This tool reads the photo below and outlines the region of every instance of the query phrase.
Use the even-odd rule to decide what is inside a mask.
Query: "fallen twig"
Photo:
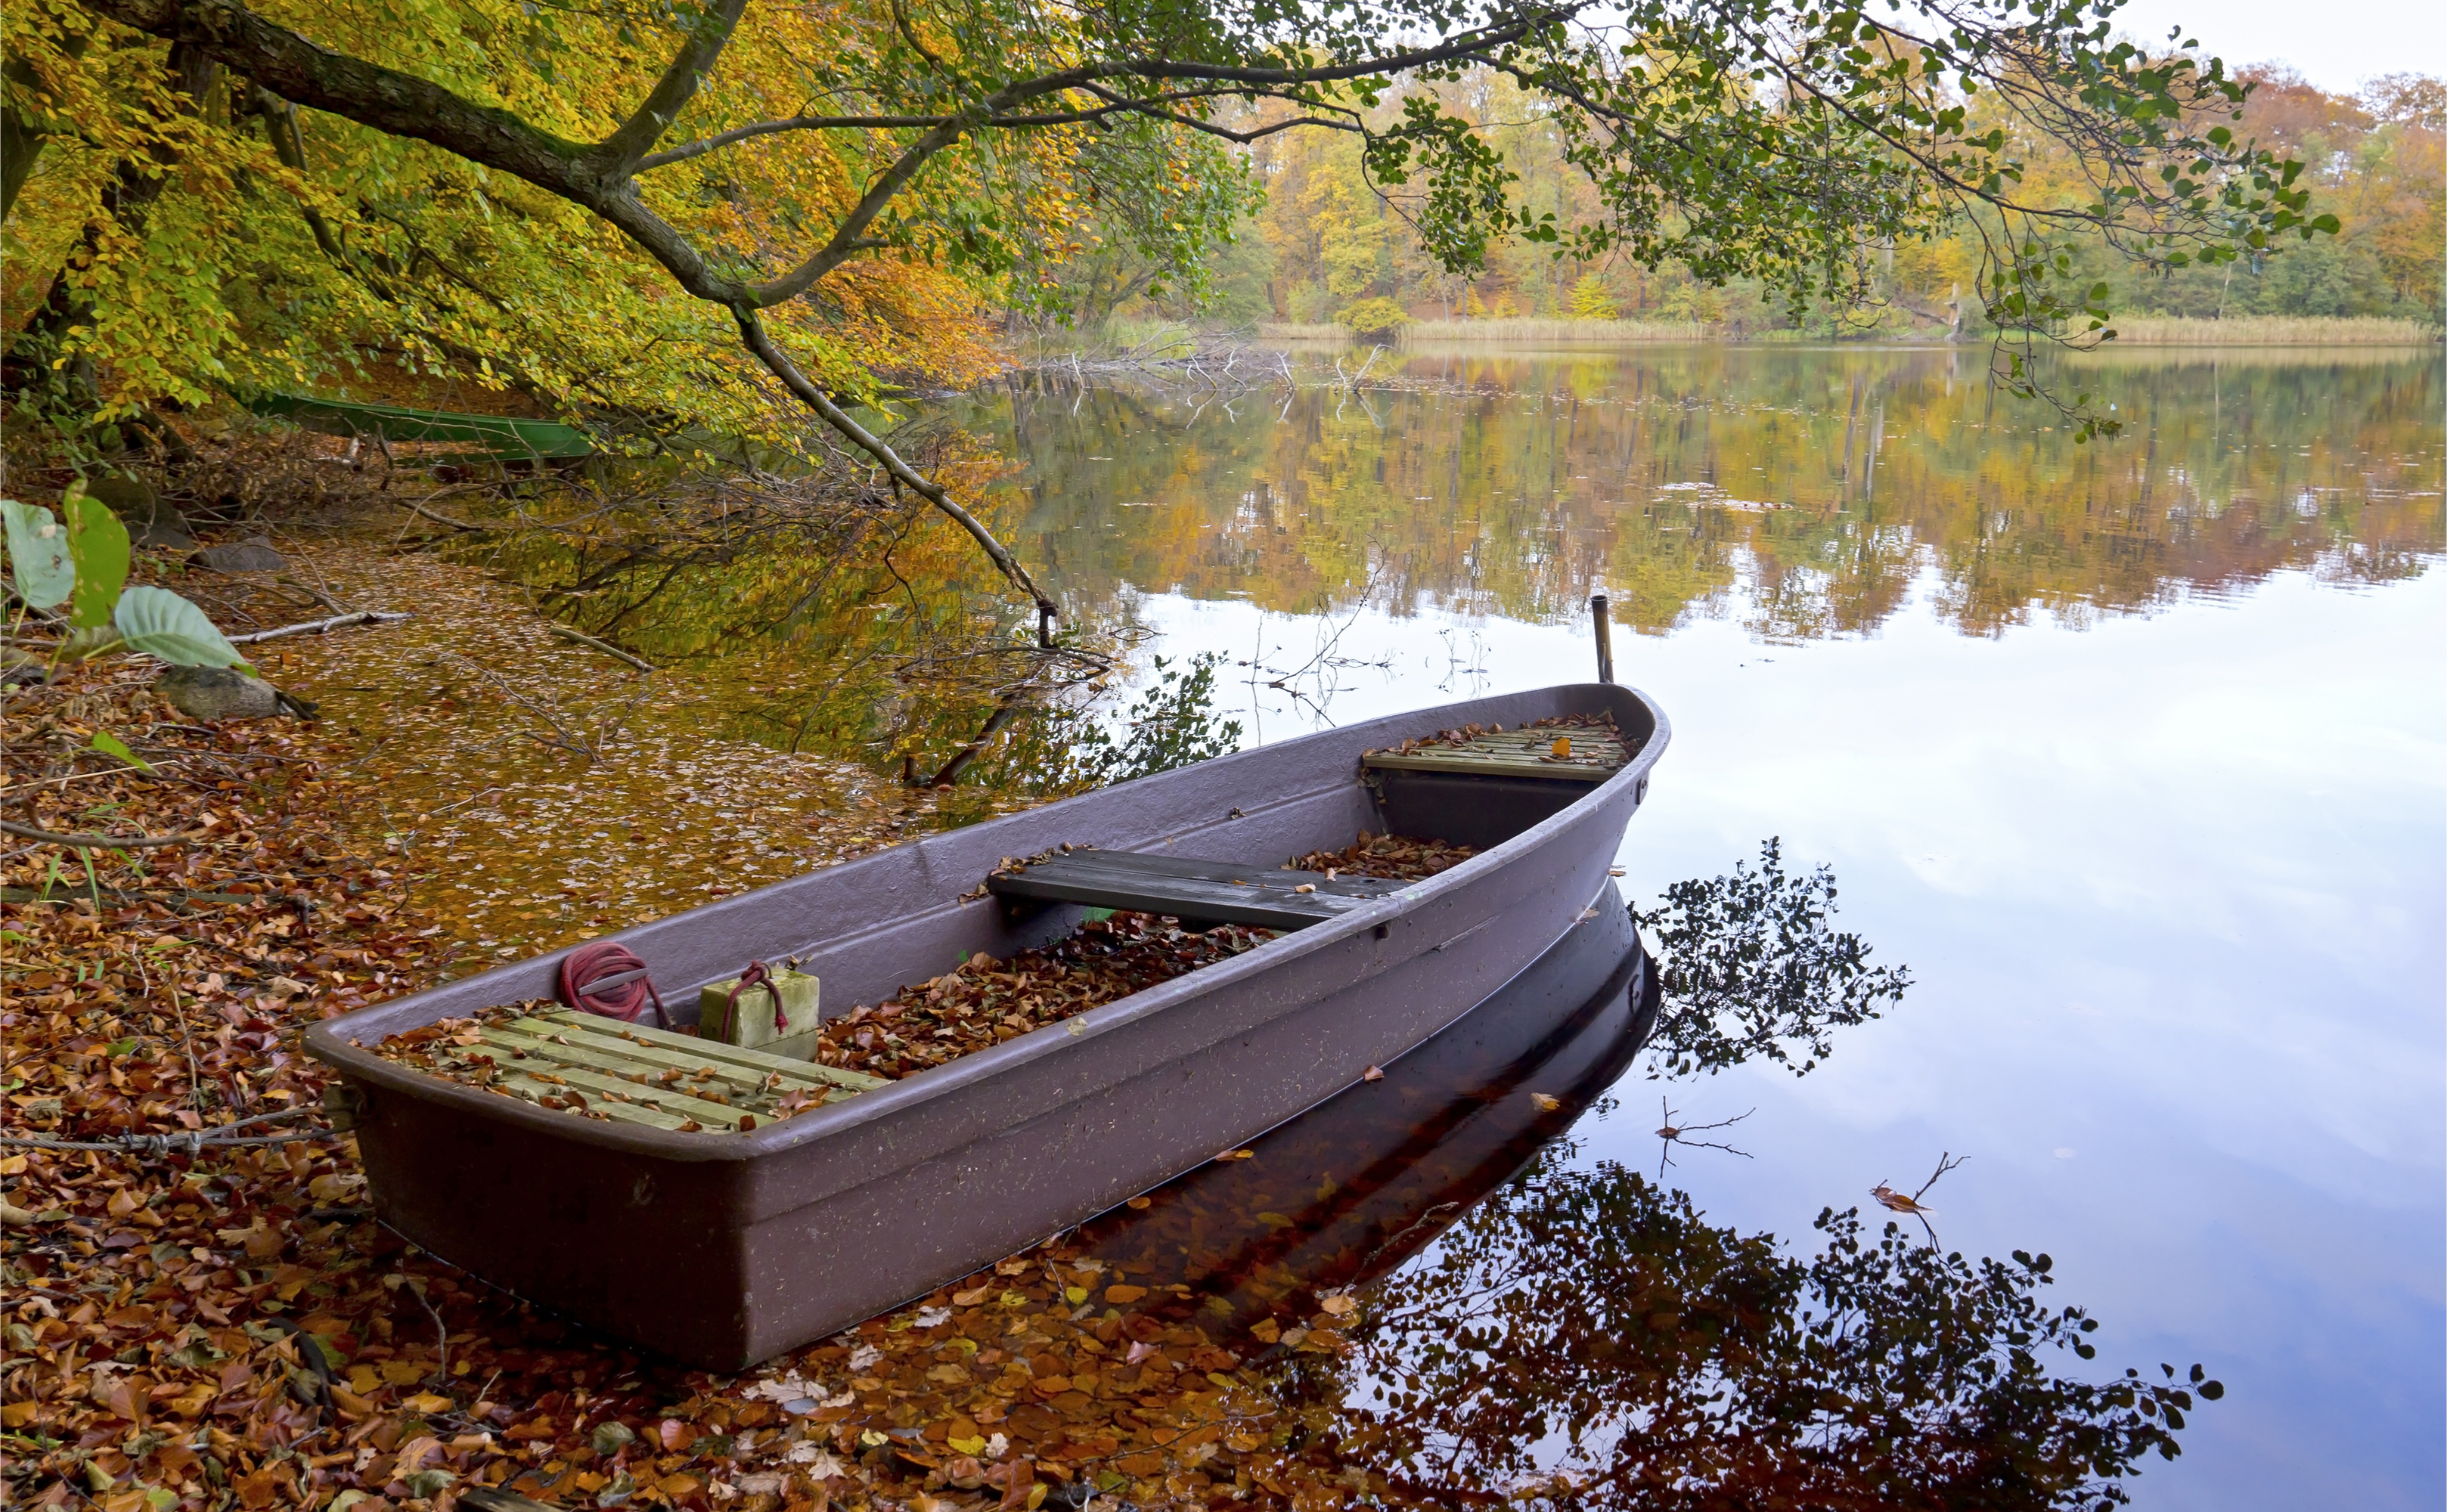
[[[337,629],[399,621],[412,616],[408,614],[370,611],[358,611],[259,632],[227,637],[232,645],[253,644],[309,633],[318,634]]]
[[[474,533],[484,533],[492,531],[497,527],[472,523],[446,517],[427,509],[411,500],[401,498],[394,501],[419,517],[464,532]]]
[[[141,836],[123,837],[53,832],[0,819],[0,832],[45,843],[85,849],[142,848],[192,843],[218,843],[198,836]]]
[[[558,623],[547,623],[547,629],[556,635],[592,648],[646,672],[654,672],[659,670],[647,661],[610,643]]]
[[[67,1141],[37,1137],[0,1137],[0,1146],[62,1150],[104,1151],[155,1155],[177,1153],[196,1154],[207,1149],[309,1142],[335,1138],[334,1130],[320,1125],[262,1135],[238,1135],[237,1131],[310,1115],[316,1109],[293,1109],[278,1113],[257,1116],[228,1125],[165,1134],[125,1134],[100,1141]]]
[[[303,893],[243,893],[174,889],[125,889],[110,887],[63,889],[58,887],[0,887],[0,903],[69,903],[85,901],[95,895],[112,903],[159,902],[173,904],[205,903],[222,905],[279,903],[304,911],[311,911],[313,901]]]

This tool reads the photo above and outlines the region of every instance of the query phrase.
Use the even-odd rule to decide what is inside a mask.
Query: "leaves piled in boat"
[[[844,1092],[799,1085],[806,1078],[763,1075],[727,1063],[684,1067],[672,1054],[688,1047],[612,1021],[578,1019],[548,1000],[534,1000],[409,1030],[381,1040],[375,1052],[412,1069],[587,1119],[652,1124],[682,1132],[750,1130],[836,1100]],[[1277,936],[1274,931],[1234,924],[1193,933],[1169,917],[1125,911],[1083,925],[1063,942],[1001,960],[979,954],[952,971],[832,1021],[817,1043],[816,1065],[891,1079],[911,1075],[1243,953]],[[1430,877],[1474,855],[1470,847],[1365,832],[1352,847],[1298,858],[1291,865],[1304,870],[1403,879]],[[625,1061],[652,1058],[655,1067],[611,1065],[599,1052],[607,1050]]]
[[[1401,880],[1420,880],[1451,868],[1477,854],[1472,847],[1393,835],[1373,836],[1364,831],[1355,844],[1337,851],[1315,851],[1294,859],[1289,864],[1299,870]]]
[[[1234,925],[1193,934],[1169,917],[1126,912],[1086,924],[1059,944],[1002,960],[979,954],[946,973],[834,1020],[817,1043],[817,1065],[891,1079],[905,1077],[1240,954],[1276,936],[1268,930]],[[659,1068],[575,1070],[553,1063],[574,1034],[592,1043],[612,1036],[647,1054],[691,1045],[608,1020],[581,1021],[545,999],[495,1009],[391,1035],[372,1048],[387,1059],[428,1074],[588,1119],[653,1123],[687,1133],[708,1129],[747,1131],[824,1105],[824,1090],[796,1085],[807,1078],[752,1074],[725,1063],[689,1068],[665,1053]]]
[[[815,1057],[823,1064],[896,1079],[939,1065],[1236,955],[1276,937],[1275,931],[1229,924],[1198,934],[1185,929],[1171,917],[1119,911],[1107,919],[1091,921],[1056,945],[1019,954],[1007,961],[977,955],[942,976],[906,988],[882,1004],[863,1007],[827,1025]]]
[[[1627,756],[1636,755],[1641,743],[1622,737],[1610,712],[1593,715],[1574,714],[1543,719],[1513,727],[1515,732],[1529,730],[1553,730],[1565,739],[1565,746],[1559,748],[1558,754],[1568,753],[1568,732],[1577,729],[1587,729],[1612,737],[1622,745]],[[1473,723],[1455,728],[1443,730],[1430,736],[1406,739],[1390,752],[1407,755],[1431,747],[1460,747],[1491,735],[1505,734],[1506,727],[1501,724],[1484,726]]]

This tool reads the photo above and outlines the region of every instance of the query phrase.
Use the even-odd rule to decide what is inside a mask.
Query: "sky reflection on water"
[[[1878,1180],[1916,1187],[1944,1150],[1972,1158],[1931,1194],[1943,1240],[1968,1253],[2053,1252],[2060,1295],[2101,1316],[2099,1368],[2204,1361],[2229,1393],[2195,1417],[2183,1462],[2153,1467],[2134,1487],[2149,1507],[2438,1507],[2445,1498],[2447,1052],[2439,986],[2447,977],[2447,707],[2438,676],[2447,590],[2426,567],[2438,543],[2439,370],[2435,357],[2352,366],[2229,360],[2226,370],[2127,365],[2109,378],[2145,425],[2093,453],[2041,438],[2035,410],[1997,408],[1923,354],[1761,353],[1737,383],[1688,354],[1503,368],[1432,394],[1390,394],[1347,436],[1321,404],[1189,422],[1180,407],[1086,395],[1082,417],[1028,430],[1034,546],[1057,552],[1069,590],[1130,609],[1167,652],[1210,649],[1272,670],[1230,684],[1258,739],[1464,695],[1585,677],[1592,648],[1573,607],[1593,576],[1630,590],[1646,634],[1618,638],[1620,671],[1665,705],[1677,738],[1622,855],[1632,897],[1726,869],[1777,834],[1791,864],[1832,863],[1843,888],[1842,922],[1918,978],[1900,1011],[1847,1036],[1810,1078],[1746,1069],[1673,1089],[1687,1120],[1756,1110],[1735,1141],[1756,1159],[1688,1151],[1673,1174],[1717,1222],[1806,1239],[1820,1207],[1860,1204]],[[1584,426],[1635,488],[1539,491],[1589,454],[1553,442],[1566,402],[1503,404],[1479,391],[1494,380],[1614,412],[1622,425]],[[1700,457],[1777,469],[1793,509],[1666,506]],[[1616,1115],[1580,1125],[1581,1159],[1656,1168],[1652,1087],[1633,1073]],[[1881,482],[1835,463],[1856,372],[1883,397]],[[1269,689],[1331,636],[1339,663]],[[1094,457],[1144,458],[1139,476],[1098,482]],[[1432,470],[1460,482],[1417,500],[1393,496]],[[1732,419],[1710,411],[1706,384],[1725,385]]]

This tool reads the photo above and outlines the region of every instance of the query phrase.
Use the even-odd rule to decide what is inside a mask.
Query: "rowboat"
[[[1131,907],[1203,923],[1258,919],[1285,932],[1259,947],[904,1079],[837,1096],[782,1122],[714,1129],[580,1117],[417,1071],[377,1052],[383,1039],[552,994],[567,951],[546,954],[315,1025],[305,1048],[335,1070],[333,1104],[353,1121],[378,1217],[417,1245],[537,1304],[693,1366],[736,1370],[832,1333],[1144,1193],[1326,1102],[1498,995],[1576,931],[1622,913],[1607,873],[1670,734],[1662,710],[1637,690],[1605,683],[1565,686],[1421,709],[1241,752],[914,841],[612,936],[644,963],[685,1025],[698,986],[738,977],[745,962],[789,960],[821,982],[825,1010],[874,1002],[980,954],[1006,958],[1065,939],[1099,908]],[[1291,878],[1280,859],[1343,847],[1368,829],[1474,845],[1477,855],[1421,881]],[[1619,744],[1596,764],[1518,732],[1541,721],[1603,719]],[[1600,950],[1579,968],[1592,992],[1622,962]],[[1419,737],[1475,727],[1486,736],[1441,744]]]

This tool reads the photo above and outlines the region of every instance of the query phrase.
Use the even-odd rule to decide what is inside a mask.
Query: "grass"
[[[1267,340],[1349,340],[1352,334],[1349,329],[1337,323],[1328,322],[1302,323],[1287,322],[1266,322],[1258,327],[1260,338]]]
[[[2401,345],[2435,343],[2440,339],[2440,328],[2411,320],[2379,318],[2248,316],[2222,319],[2121,316],[2109,323],[2116,334],[2115,346],[2317,346]]]

